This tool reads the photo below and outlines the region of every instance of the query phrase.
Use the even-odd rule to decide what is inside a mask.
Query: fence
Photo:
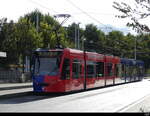
[[[17,70],[3,70],[1,71],[0,69],[0,83],[11,83],[22,82],[26,82],[31,81],[30,73],[24,73],[24,74],[21,72]]]

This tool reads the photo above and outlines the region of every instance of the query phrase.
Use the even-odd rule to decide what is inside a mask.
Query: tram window
[[[76,59],[74,60],[73,61],[72,65],[72,69],[73,75],[71,76],[75,79],[79,78],[81,73],[82,68],[81,61]]]
[[[92,62],[88,61],[87,64],[87,77],[90,78],[96,77],[96,72],[95,67],[96,63],[94,62]]]
[[[122,77],[125,77],[126,73],[125,65],[126,66],[125,64],[122,64],[121,68],[122,70]]]
[[[62,79],[70,79],[70,59],[66,59],[65,57],[62,70]]]
[[[129,66],[129,70],[128,74],[129,72],[129,77],[132,77],[133,71],[133,67],[131,66]]]
[[[104,75],[104,63],[102,62],[97,62],[96,65],[96,73],[97,77],[103,77]]]
[[[139,77],[143,75],[143,68],[144,67],[140,66],[135,67],[137,68],[137,76]]]
[[[115,76],[117,77],[121,77],[121,64],[115,64]]]
[[[107,63],[106,66],[107,72],[107,76],[112,76],[113,74],[113,67],[112,69],[113,64],[111,63]]]
[[[126,65],[126,77],[130,77],[130,72],[131,74],[130,70],[129,65]]]
[[[143,76],[144,74],[144,68],[141,66],[139,66],[139,76]]]
[[[140,70],[139,66],[136,66],[137,72],[137,76],[140,76]]]
[[[118,76],[121,77],[122,73],[122,69],[121,64],[117,64],[118,68]]]
[[[118,69],[118,65],[116,64],[115,64],[115,72],[114,72],[116,77],[118,77],[118,71],[119,73]]]
[[[137,76],[137,70],[136,66],[133,66],[133,75],[134,77]]]

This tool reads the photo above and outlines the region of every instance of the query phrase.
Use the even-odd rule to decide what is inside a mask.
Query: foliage
[[[148,68],[150,68],[150,64],[149,62],[150,58],[149,55],[150,51],[149,47],[150,43],[150,35],[148,33],[150,32],[150,28],[147,24],[143,24],[142,21],[142,20],[147,19],[150,15],[150,1],[148,0],[134,0],[134,5],[128,4],[124,2],[114,2],[113,7],[122,13],[122,15],[117,15],[116,17],[123,19],[124,18],[129,18],[130,20],[131,21],[127,23],[127,26],[132,27],[139,35],[132,37],[132,35],[128,36],[128,35],[126,36],[127,38],[128,47],[127,51],[130,52],[131,52],[131,56],[128,55],[128,57],[134,56],[134,52],[131,50],[134,49],[134,46],[130,44],[133,43],[135,44],[134,40],[136,40],[137,58],[143,60],[145,63],[146,70]]]
[[[80,29],[78,26],[78,24],[74,23],[73,23],[66,28],[67,33],[65,34],[67,34],[66,39],[70,44],[71,46],[68,47],[75,48],[75,30],[76,28],[76,31],[78,30],[78,28],[79,28],[79,36],[79,38],[82,38],[84,36],[83,32],[85,31],[81,28]],[[79,40],[81,41],[79,42],[82,43],[82,39]],[[81,47],[82,49],[82,45],[80,44],[80,49]],[[76,32],[76,34],[78,33]],[[78,36],[78,35],[76,35],[77,36]]]
[[[150,32],[150,28],[146,25],[141,23],[140,20],[147,18],[150,16],[150,1],[148,0],[133,0],[135,1],[135,5],[133,6],[131,6],[131,5],[124,2],[118,3],[119,2],[114,2],[113,7],[124,14],[116,16],[119,18],[130,18],[131,20],[131,22],[129,22],[128,21],[127,26],[131,27],[139,33],[146,32]]]
[[[0,63],[2,65],[6,67],[12,64],[16,65],[19,64],[24,67],[25,60],[25,56],[31,56],[31,52],[36,49],[39,48],[51,48],[51,49],[55,48],[57,44],[57,36],[60,41],[59,41],[62,47],[67,48],[65,47],[75,48],[75,26],[78,27],[78,24],[73,23],[67,27],[60,26],[60,24],[52,17],[48,14],[45,14],[45,15],[41,13],[37,10],[27,14],[22,17],[20,17],[18,21],[15,23],[12,21],[8,22],[6,18],[5,18],[0,19],[0,50],[6,52],[7,52],[7,58],[1,58]],[[86,25],[85,29],[81,28],[79,28],[80,38],[80,48],[83,48],[83,38],[86,38],[85,44],[87,52],[88,51],[92,51],[105,54],[109,54],[121,57],[131,58],[134,59],[135,47],[136,44],[137,59],[142,60],[144,61],[146,65],[145,66],[147,69],[150,68],[150,57],[148,53],[150,53],[150,35],[145,33],[146,34],[140,34],[136,36],[133,35],[129,33],[130,34],[124,35],[122,32],[118,31],[113,31],[106,34],[103,32],[96,26],[92,24],[87,24],[89,25]],[[37,15],[38,13],[39,20],[37,20]]]
[[[84,36],[86,39],[86,49],[89,51],[93,51],[102,52],[102,46],[103,48],[105,43],[104,39],[105,41],[105,36],[104,32],[103,32],[96,27],[96,26],[92,24],[88,24],[87,26],[86,24],[86,28],[84,32]]]

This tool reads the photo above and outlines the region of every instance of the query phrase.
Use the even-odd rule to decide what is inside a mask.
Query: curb
[[[25,92],[22,92],[10,94],[1,95],[0,98],[0,100],[8,99],[12,98],[21,97],[29,95],[33,95],[33,91],[29,91]]]
[[[2,90],[9,90],[16,89],[27,88],[31,88],[33,86],[31,85],[25,85],[23,86],[16,86],[8,87],[4,87],[0,88],[0,92]]]

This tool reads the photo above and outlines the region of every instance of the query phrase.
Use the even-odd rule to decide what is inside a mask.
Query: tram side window
[[[76,59],[74,61],[73,59],[72,68],[73,75],[71,76],[75,79],[78,79],[80,76],[82,68],[81,61]]]
[[[134,72],[133,67],[134,66],[129,66],[130,71],[129,72],[129,76],[132,77],[133,77]]]
[[[104,75],[104,63],[102,62],[97,62],[96,65],[96,73],[97,77],[103,77]]]
[[[135,65],[133,69],[134,73],[134,77],[138,76],[137,75],[137,67]]]
[[[70,59],[66,59],[65,57],[62,70],[62,79],[70,79]]]
[[[130,70],[130,69],[129,65],[126,65],[126,77],[130,77],[131,74],[129,73],[131,73]]]
[[[111,63],[107,63],[106,66],[107,72],[107,76],[112,76],[113,74],[113,67],[112,69],[113,64]]]
[[[137,66],[137,76],[140,77],[143,75],[143,67],[141,66]]]
[[[137,72],[137,76],[140,76],[140,70],[139,66],[136,66]]]
[[[90,78],[96,77],[95,63],[93,62],[88,62],[87,65],[87,77]]]
[[[126,68],[125,70],[126,65],[124,64],[123,63],[121,67],[122,71],[121,70],[122,74],[122,77],[125,77],[126,75]]]
[[[121,77],[121,64],[115,64],[115,76],[117,77]]]
[[[139,76],[143,76],[144,74],[144,68],[141,66],[139,66]]]

